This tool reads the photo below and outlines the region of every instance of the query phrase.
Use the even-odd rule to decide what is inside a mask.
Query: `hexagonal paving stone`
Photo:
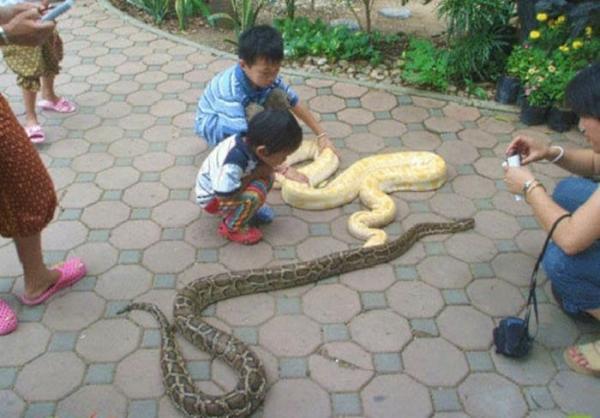
[[[112,230],[111,234],[110,241],[115,247],[122,249],[143,249],[153,244],[159,240],[161,235],[161,228],[155,223],[151,221],[141,220],[133,220],[123,224]]]
[[[521,228],[515,218],[497,211],[480,211],[475,216],[475,229],[483,235],[493,239],[511,239],[519,232]]]
[[[93,362],[111,362],[118,361],[134,350],[137,346],[139,338],[141,333],[139,328],[130,321],[125,319],[114,319],[110,320],[101,320],[95,323],[82,332],[77,343],[76,348],[77,352],[88,361]]]
[[[98,319],[102,314],[104,310],[104,301],[92,292],[80,292],[67,290],[68,293],[53,298],[48,304],[43,317],[43,323],[55,330],[76,331],[85,328]]]
[[[535,260],[533,257],[518,253],[504,253],[499,255],[492,261],[491,265],[498,278],[501,278],[517,286],[523,286],[528,285],[531,272],[535,264]]]
[[[95,202],[100,198],[102,191],[93,184],[87,183],[77,183],[68,185],[60,200],[61,205],[66,208],[83,208]]]
[[[345,109],[339,112],[338,115],[339,120],[346,122],[350,124],[356,124],[365,125],[369,123],[374,120],[373,114],[369,111],[357,108],[352,108],[348,109]]]
[[[331,96],[318,96],[310,100],[309,105],[312,111],[322,113],[334,113],[344,108],[345,104],[343,100],[339,98]]]
[[[369,291],[373,292],[382,291],[389,287],[395,280],[395,274],[392,266],[388,264],[382,264],[372,267],[367,270],[360,270],[340,275],[340,282],[353,289],[360,291]]]
[[[430,117],[424,121],[425,126],[430,130],[434,132],[441,133],[452,133],[460,131],[463,127],[459,122],[454,119],[446,117]]]
[[[82,243],[86,240],[88,232],[87,228],[81,223],[77,221],[58,221],[50,224],[44,231],[44,240],[43,242],[45,250],[68,250]]]
[[[523,417],[527,411],[527,405],[520,392],[518,386],[503,378],[490,373],[471,374],[459,387],[459,395],[465,406],[466,411],[472,416],[505,418],[510,417]]]
[[[412,335],[408,323],[405,319],[390,311],[375,310],[360,314],[351,320],[349,327],[353,339],[366,349],[373,352],[389,352],[400,351],[405,344],[409,341]]]
[[[475,233],[462,233],[451,236],[445,243],[445,246],[449,254],[465,262],[483,262],[491,260],[497,253],[497,250],[493,242],[488,238]]]
[[[25,402],[20,398],[13,392],[8,390],[0,390],[0,405],[2,405],[2,412],[3,416],[10,417],[16,417],[21,416],[22,412],[24,411],[26,406]]]
[[[521,309],[526,302],[520,292],[517,288],[497,279],[479,279],[471,284],[466,289],[473,306],[492,316],[504,316],[513,315]]]
[[[0,367],[7,367],[24,365],[44,352],[51,335],[47,328],[40,324],[35,322],[27,322],[18,324],[18,331],[2,336],[2,356],[0,356]]]
[[[62,352],[58,353],[46,353],[25,366],[20,373],[15,384],[15,389],[25,398],[29,401],[48,401],[60,399],[74,389],[81,383],[85,370],[85,365],[74,353],[68,352]]]
[[[130,167],[114,167],[99,173],[96,177],[96,184],[104,189],[110,189],[119,190],[127,188],[137,182],[141,174],[136,170]]]
[[[414,377],[421,382],[430,386],[454,386],[466,376],[469,370],[467,362],[462,352],[454,346],[441,338],[424,338],[413,340],[404,350],[402,354],[403,362],[407,373]]]
[[[122,390],[127,397],[136,399],[157,397],[161,396],[164,392],[159,364],[159,350],[142,349],[134,352],[120,362],[116,369],[114,381],[116,386]],[[157,367],[148,367],[148,365],[154,365]]]
[[[406,125],[402,123],[398,122],[394,120],[377,120],[369,124],[368,128],[371,133],[378,136],[383,137],[397,138],[404,134],[407,130]]]
[[[304,356],[310,354],[321,342],[321,338],[320,327],[314,321],[302,316],[278,315],[270,320],[259,329],[259,340],[261,345],[266,347],[277,356]]]
[[[109,271],[101,275],[96,282],[95,292],[107,299],[112,299],[116,300],[123,299],[132,299],[150,289],[152,284],[152,276],[148,271],[137,265],[117,265]]]
[[[600,411],[600,400],[597,395],[600,387],[598,379],[588,376],[584,376],[573,372],[569,370],[559,372],[549,386],[554,399],[561,408],[566,411],[575,411],[579,414],[588,414],[593,415]]]
[[[56,415],[62,417],[88,417],[100,411],[108,417],[123,417],[127,415],[127,399],[115,388],[111,385],[87,385],[82,387],[57,404]]]
[[[148,149],[148,145],[146,142],[135,139],[124,138],[120,140],[113,142],[108,149],[109,153],[110,153],[116,157],[120,157],[124,158],[129,157],[133,157],[144,154]]]
[[[176,273],[182,271],[195,261],[195,249],[188,244],[183,242],[173,241],[162,241],[153,245],[144,251],[142,262],[149,270],[155,273]]]
[[[307,224],[301,220],[289,216],[281,217],[277,216],[274,220],[273,223],[263,230],[264,239],[274,246],[288,246],[297,244],[309,236],[309,229]]]
[[[459,141],[446,141],[437,149],[437,153],[448,163],[457,165],[464,164],[472,164],[479,156],[479,155],[475,147],[465,142]]]
[[[456,192],[468,198],[474,199],[491,197],[497,192],[494,182],[491,180],[483,178],[479,176],[471,175],[467,175],[463,176],[459,176],[453,180],[453,187]]]
[[[513,125],[509,122],[492,117],[485,117],[478,120],[477,123],[483,130],[488,132],[492,134],[506,134],[511,133],[514,129]]]
[[[385,147],[385,143],[380,137],[367,133],[360,133],[358,134],[354,134],[348,137],[345,141],[348,147],[358,152],[375,153]]]
[[[423,121],[429,117],[429,113],[424,109],[419,107],[413,106],[401,106],[394,109],[391,113],[393,118],[401,122],[406,123],[417,123]]]
[[[579,334],[577,328],[573,326],[574,321],[565,315],[557,306],[549,304],[541,304],[539,307],[539,315],[540,321],[536,340],[541,344],[548,348],[561,349],[574,343]]]
[[[97,275],[102,273],[114,266],[117,260],[118,253],[116,249],[107,243],[101,242],[89,242],[76,248],[73,253],[85,261],[89,275]]]
[[[297,246],[297,255],[300,260],[305,261],[315,259],[326,254],[342,251],[348,249],[347,244],[341,242],[337,240],[327,237],[310,237]]]
[[[262,294],[256,294],[254,295],[249,295],[219,302],[217,305],[217,316],[229,324],[235,326],[250,326],[259,325],[269,318],[272,317],[275,311],[275,303],[272,295]]]
[[[427,150],[432,151],[439,147],[442,142],[439,136],[430,132],[424,131],[412,131],[406,133],[402,135],[402,140],[405,145],[410,148],[416,150]]]
[[[465,129],[458,134],[458,136],[461,140],[465,141],[478,148],[492,148],[498,143],[497,138],[493,135],[479,129]]]
[[[138,183],[126,190],[123,195],[122,200],[129,205],[133,207],[153,207],[167,200],[170,191],[163,185],[159,183]]]
[[[389,93],[382,91],[377,91],[373,90],[363,96],[360,100],[363,107],[372,111],[389,111],[397,105],[397,101],[395,96]]]
[[[335,342],[327,344],[320,348],[318,352],[310,356],[309,361],[310,376],[329,391],[337,392],[348,391],[357,391],[375,374],[370,355],[360,347],[354,343],[350,342]]]
[[[346,98],[359,97],[368,91],[367,87],[356,85],[357,84],[338,82],[331,87],[334,94],[340,97]]]
[[[279,381],[272,386],[267,394],[264,406],[264,417],[270,417],[284,416],[287,418],[327,418],[331,416],[331,406],[328,394],[315,383],[307,379],[288,379]]]
[[[223,264],[233,271],[258,268],[266,266],[273,258],[273,248],[262,241],[252,246],[244,246],[240,248],[239,244],[229,242],[225,247],[224,247],[219,250],[219,258]]]
[[[442,109],[443,113],[450,118],[460,121],[473,121],[477,120],[480,116],[480,112],[476,107],[472,107],[460,105],[455,103],[450,103]]]
[[[152,218],[155,222],[163,227],[182,227],[188,224],[198,217],[200,212],[200,208],[192,202],[186,201],[178,201],[173,200],[165,202],[153,209],[152,214]]]
[[[469,350],[487,349],[491,343],[492,331],[494,324],[490,318],[469,306],[447,306],[439,316],[437,320],[438,327],[442,336],[461,348]]]
[[[166,170],[161,173],[161,182],[171,189],[188,189],[192,190],[194,188],[196,175],[198,170],[195,166],[179,166],[175,167],[172,167]]]
[[[405,317],[410,318],[423,318],[435,316],[444,307],[444,301],[438,290],[426,284],[416,281],[403,281],[395,284],[386,292],[390,307],[395,311]]]
[[[433,210],[442,215],[452,218],[458,219],[470,217],[476,212],[475,206],[470,199],[458,195],[450,194],[452,195],[445,194],[438,194],[431,199],[430,203]]]
[[[498,354],[492,349],[492,358],[498,372],[520,385],[546,385],[555,374],[556,369],[550,353],[539,344],[534,344],[532,349],[526,360],[509,358]]]
[[[367,416],[375,418],[386,418],[396,416],[401,410],[403,415],[410,417],[427,417],[431,415],[433,410],[429,394],[427,388],[405,375],[382,375],[374,378],[363,390],[361,395],[363,406]]]
[[[353,291],[342,285],[336,284],[317,286],[306,293],[303,297],[303,309],[305,314],[321,323],[342,323],[348,321],[360,312],[361,308],[360,300],[357,292]]]
[[[420,277],[426,282],[439,288],[462,288],[472,280],[472,276],[467,264],[454,258],[446,256],[430,256],[417,266]]]
[[[94,204],[84,209],[81,219],[85,224],[92,228],[112,228],[124,221],[129,217],[130,211],[129,207],[122,203],[117,201],[102,201]]]

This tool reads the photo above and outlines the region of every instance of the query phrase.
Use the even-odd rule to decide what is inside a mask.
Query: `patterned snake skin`
[[[118,313],[136,310],[144,310],[152,314],[159,322],[161,333],[161,349],[160,362],[166,391],[177,408],[190,417],[240,418],[249,416],[263,401],[266,393],[266,375],[261,361],[248,346],[233,336],[210,325],[200,318],[201,313],[206,307],[219,301],[239,296],[300,286],[333,276],[391,261],[408,251],[416,241],[428,235],[453,233],[472,229],[475,221],[470,218],[447,223],[423,223],[415,225],[398,238],[383,245],[346,250],[311,260],[276,267],[217,274],[197,279],[178,291],[174,303],[174,314],[175,328],[195,346],[224,361],[239,373],[240,378],[235,388],[230,392],[221,396],[208,395],[197,390],[188,371],[175,339],[175,330],[164,315],[155,305],[147,303],[133,303]]]

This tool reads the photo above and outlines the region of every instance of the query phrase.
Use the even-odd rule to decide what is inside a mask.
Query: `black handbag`
[[[529,294],[527,302],[527,311],[524,318],[512,316],[501,319],[499,325],[493,329],[493,338],[497,353],[510,357],[518,358],[526,356],[530,351],[534,338],[529,331],[529,323],[532,307],[535,315],[536,323],[536,334],[538,323],[539,325],[537,298],[536,294],[537,276],[538,270],[549,242],[556,227],[562,220],[571,214],[564,214],[555,221],[550,230],[535,265],[531,276],[529,288]]]

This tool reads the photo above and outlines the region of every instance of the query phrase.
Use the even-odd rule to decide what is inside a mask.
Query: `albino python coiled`
[[[398,238],[383,245],[346,250],[312,260],[275,267],[217,274],[197,279],[178,291],[174,303],[174,314],[175,328],[188,340],[197,347],[224,361],[239,373],[240,378],[234,390],[221,396],[208,395],[197,390],[191,377],[186,369],[185,362],[177,346],[173,329],[165,316],[155,305],[147,303],[133,303],[118,313],[139,309],[150,312],[159,322],[161,333],[161,349],[160,360],[166,392],[176,407],[190,417],[240,418],[249,416],[263,401],[266,393],[266,375],[261,361],[248,346],[233,336],[210,325],[200,318],[201,313],[206,307],[219,301],[238,296],[305,285],[325,278],[391,261],[408,251],[417,240],[429,235],[459,232],[474,228],[474,219],[465,219],[447,223],[423,223],[415,225]]]
[[[447,170],[445,162],[441,157],[431,152],[419,151],[406,151],[369,156],[354,163],[323,187],[314,187],[334,173],[340,162],[333,152],[327,149],[320,153],[315,141],[304,141],[300,149],[285,160],[289,164],[313,158],[314,162],[298,170],[309,178],[309,185],[286,179],[280,175],[276,177],[281,186],[281,194],[284,201],[290,206],[302,209],[315,210],[330,209],[347,204],[359,196],[361,201],[371,210],[354,212],[348,220],[348,231],[355,237],[366,240],[364,247],[383,244],[387,241],[387,234],[381,228],[394,220],[396,212],[395,202],[387,194],[398,191],[425,191],[434,190],[442,186],[446,180]]]

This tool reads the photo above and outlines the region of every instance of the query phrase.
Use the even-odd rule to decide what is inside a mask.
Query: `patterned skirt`
[[[0,234],[4,237],[26,237],[34,235],[42,231],[47,224],[52,220],[57,203],[56,196],[53,183],[36,149],[31,143],[22,127],[17,120],[5,99],[0,94]]]
[[[32,47],[11,45],[3,47],[2,50],[5,61],[8,66],[17,76],[17,84],[26,90],[38,92],[40,89],[40,77],[47,76],[54,76],[60,73],[60,63],[63,58],[63,44],[58,32],[55,31],[42,46]]]

